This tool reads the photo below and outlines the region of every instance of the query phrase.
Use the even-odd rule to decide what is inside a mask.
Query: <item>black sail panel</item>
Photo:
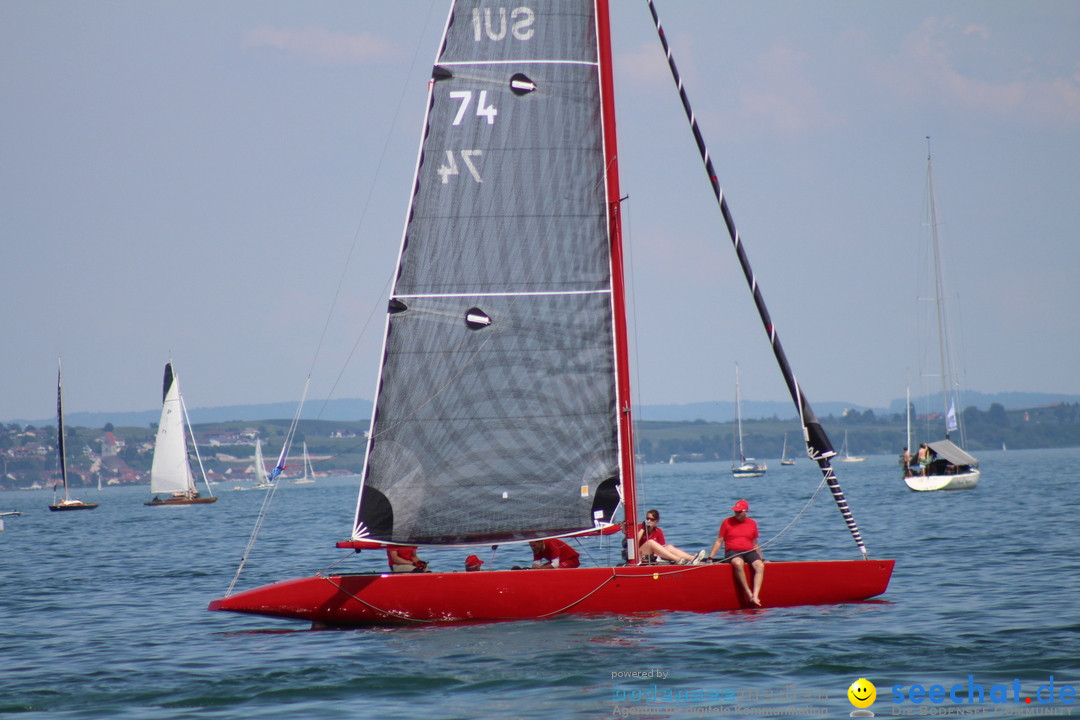
[[[615,402],[611,279],[595,26],[592,2],[557,1],[500,8],[477,2],[456,2],[435,68],[421,156],[390,309],[384,359],[354,536],[403,543],[479,543],[574,532],[611,519],[618,496],[608,490],[620,475]]]
[[[63,407],[62,388],[62,372],[58,367],[57,392],[57,445],[58,461],[62,482],[65,489],[65,498],[68,490],[68,486],[65,443],[64,432]]]

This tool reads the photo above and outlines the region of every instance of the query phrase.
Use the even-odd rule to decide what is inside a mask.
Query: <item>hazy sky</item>
[[[446,0],[346,1],[221,0],[181,2],[0,0],[0,420],[53,415],[56,360],[63,356],[68,411],[130,411],[158,407],[163,363],[174,359],[189,407],[293,400],[312,370],[310,400],[373,396],[387,292],[407,208],[430,72],[448,6]],[[920,369],[915,339],[928,134],[932,137],[938,209],[967,389],[1080,394],[1080,2],[751,2],[657,0],[660,12],[732,210],[793,367],[810,398],[884,407]],[[637,401],[648,404],[733,399],[734,361],[740,362],[744,399],[781,400],[786,393],[716,209],[643,0],[615,0],[613,10],[620,153],[633,287]]]

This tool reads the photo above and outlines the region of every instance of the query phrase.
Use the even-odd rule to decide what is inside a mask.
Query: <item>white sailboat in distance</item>
[[[151,470],[151,488],[154,498],[144,504],[149,506],[206,504],[217,502],[203,471],[203,479],[209,495],[203,497],[197,490],[194,476],[188,456],[187,439],[185,430],[186,411],[171,361],[165,365],[163,387],[163,405],[156,438]],[[192,444],[198,456],[197,447],[192,436]]]
[[[945,420],[945,437],[941,440],[923,443],[913,454],[918,459],[921,453],[924,459],[913,472],[905,471],[903,479],[908,487],[915,491],[953,490],[975,488],[980,478],[979,461],[951,439],[951,433],[959,430],[963,444],[961,419],[957,412],[959,393],[956,385],[951,383],[953,372],[948,323],[943,290],[942,254],[938,235],[931,156],[927,137],[927,174],[928,218],[934,274],[934,295],[936,315],[943,416]]]

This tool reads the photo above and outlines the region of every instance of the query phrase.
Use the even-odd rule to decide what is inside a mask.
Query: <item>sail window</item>
[[[466,311],[465,318],[465,322],[467,327],[472,330],[478,330],[492,325],[492,319],[484,312],[478,308],[474,307]]]
[[[595,488],[593,496],[592,510],[594,521],[611,522],[614,514],[621,501],[621,492],[620,481],[618,477],[612,477],[603,481]]]
[[[536,83],[522,73],[517,73],[510,78],[510,89],[515,95],[522,96],[532,92],[537,89]]]

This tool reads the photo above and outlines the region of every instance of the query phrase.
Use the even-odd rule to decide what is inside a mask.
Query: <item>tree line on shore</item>
[[[1024,449],[1080,446],[1080,403],[1066,403],[1030,409],[1007,410],[997,402],[984,411],[972,406],[962,412],[966,448],[972,451],[1007,448]],[[734,454],[736,427],[734,423],[695,422],[639,422],[636,436],[637,454],[640,460],[648,463],[667,462],[672,459],[730,460]],[[906,415],[899,413],[877,416],[870,409],[864,412],[852,410],[839,417],[831,415],[819,419],[837,450],[846,436],[849,453],[857,455],[900,454],[908,442]],[[786,434],[789,456],[801,456],[804,452],[801,430],[797,419],[782,420],[775,418],[743,421],[743,446],[746,455],[758,458],[780,458]],[[912,415],[910,442],[914,445],[944,438],[944,418],[940,415],[918,416]]]
[[[990,449],[1024,449],[1080,446],[1080,403],[1066,403],[1011,411],[996,403],[984,412],[972,406],[962,412],[966,448],[973,452]],[[73,484],[96,484],[99,476],[123,482],[147,482],[156,427],[114,427],[110,423],[101,428],[66,427],[68,459]],[[730,460],[733,456],[736,428],[733,422],[644,421],[636,423],[636,454],[640,462],[658,463],[676,460]],[[38,428],[11,423],[0,426],[0,489],[50,485],[57,473],[54,426]],[[906,416],[900,413],[878,416],[871,411],[850,410],[839,417],[831,415],[819,419],[838,451],[846,434],[849,453],[858,455],[899,454],[908,442]],[[316,461],[316,470],[361,472],[368,421],[304,421],[300,423],[293,454],[305,440]],[[286,420],[200,424],[194,427],[204,461],[212,472],[241,467],[254,456],[253,443],[207,446],[206,437],[244,427],[262,440],[267,458],[277,458],[290,421]],[[746,455],[761,458],[779,458],[786,439],[789,456],[799,457],[805,452],[797,419],[743,419],[743,441]],[[913,417],[911,444],[943,438],[945,420],[939,415]],[[105,436],[122,441],[116,455],[120,463],[101,463]],[[132,472],[121,476],[118,466]]]

